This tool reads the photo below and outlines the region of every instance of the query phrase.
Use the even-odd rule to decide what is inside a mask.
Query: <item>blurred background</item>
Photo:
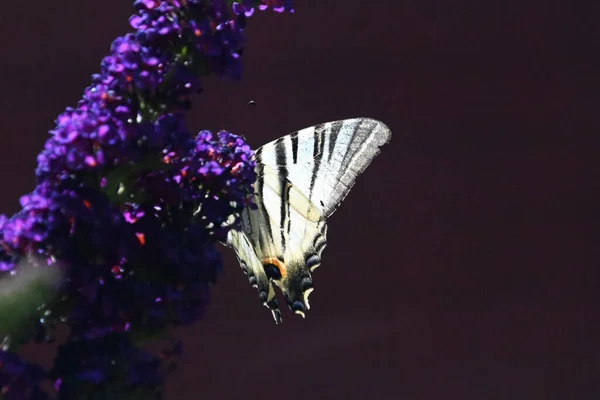
[[[190,131],[226,129],[246,136],[255,148],[286,133],[324,121],[361,116],[379,118],[391,128],[394,136],[329,222],[329,241],[321,267],[315,271],[311,308],[305,320],[284,309],[284,324],[277,327],[239,267],[232,251],[224,249],[225,272],[213,290],[213,300],[204,321],[175,333],[184,340],[185,358],[168,382],[168,399],[311,398],[370,399],[600,399],[600,279],[598,214],[600,171],[598,50],[600,5],[575,2],[508,1],[296,0],[296,14],[260,13],[250,19],[241,82],[205,79],[205,92],[197,98],[189,123]],[[8,2],[0,14],[0,112],[3,155],[0,159],[1,212],[17,212],[19,196],[33,189],[36,158],[57,114],[76,103],[114,38],[127,32],[132,1]],[[29,359],[51,364],[55,346],[29,346],[22,351]]]

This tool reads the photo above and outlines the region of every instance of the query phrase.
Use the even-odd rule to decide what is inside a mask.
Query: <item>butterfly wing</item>
[[[227,244],[235,249],[241,264],[253,285],[257,287],[263,304],[271,309],[277,322],[282,321],[272,284],[279,286],[292,310],[303,316],[309,307],[308,296],[313,289],[311,272],[320,265],[322,252],[326,245],[327,219],[346,196],[359,176],[379,152],[379,148],[390,140],[391,134],[386,125],[376,120],[365,118],[357,118],[322,124],[295,132],[267,144],[257,150],[256,155],[258,177],[255,187],[257,210],[245,209],[242,214],[240,230],[231,232]]]
[[[389,128],[380,121],[367,118],[356,118],[325,123],[301,130],[280,138],[263,146],[257,150],[256,159],[258,163],[276,170],[279,175],[287,178],[298,192],[307,197],[312,207],[316,206],[322,217],[328,218],[347,195],[357,178],[380,152],[380,147],[389,142],[391,135]],[[307,217],[314,220],[312,210],[307,210]]]
[[[258,254],[257,249],[262,248],[258,243],[263,243],[264,235],[260,237],[259,224],[261,215],[246,208],[242,213],[242,221],[240,231],[232,230],[228,233],[228,240],[226,244],[234,249],[240,265],[247,276],[251,285],[257,289],[259,293],[259,298],[263,305],[271,310],[276,323],[280,323],[282,321],[273,285],[267,275],[262,262],[262,253]]]

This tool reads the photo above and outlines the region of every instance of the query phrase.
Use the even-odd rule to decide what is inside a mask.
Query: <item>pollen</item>
[[[242,168],[243,166],[244,165],[240,162],[239,161],[231,170],[231,172],[234,174],[238,174]]]
[[[136,235],[138,240],[142,246],[146,244],[146,240],[145,235],[144,233],[137,232]]]

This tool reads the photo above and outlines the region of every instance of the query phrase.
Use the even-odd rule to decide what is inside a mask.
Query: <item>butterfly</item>
[[[380,152],[380,147],[389,142],[391,135],[389,128],[382,122],[368,118],[355,118],[324,123],[297,131],[273,141],[259,148],[255,153],[257,179],[254,185],[256,209],[247,207],[241,212],[239,227],[229,232],[225,245],[234,249],[240,264],[253,287],[258,289],[260,301],[271,311],[276,323],[282,323],[282,318],[275,292],[275,286],[279,287],[292,311],[304,317],[309,307],[308,297],[313,290],[312,272],[320,265],[322,252],[326,246],[327,220],[347,195],[358,177]]]

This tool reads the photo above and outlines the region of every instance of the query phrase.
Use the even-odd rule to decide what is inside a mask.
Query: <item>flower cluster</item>
[[[252,206],[251,198],[256,177],[252,151],[243,138],[225,131],[215,134],[203,130],[195,137],[187,131],[183,112],[189,108],[191,96],[202,91],[200,76],[211,73],[239,79],[246,21],[256,8],[294,11],[288,1],[246,0],[236,4],[223,0],[136,0],[130,23],[136,32],[117,38],[76,108],[68,108],[59,116],[38,158],[36,189],[21,198],[21,211],[9,218],[0,215],[0,279],[19,277],[21,259],[35,260],[35,268],[61,268],[61,278],[53,283],[53,295],[36,304],[33,321],[15,337],[1,337],[4,349],[0,350],[0,386],[6,399],[44,398],[37,385],[45,375],[40,370],[23,363],[5,348],[29,339],[51,341],[56,323],[67,323],[71,331],[67,342],[62,345],[50,375],[60,398],[77,398],[95,391],[96,396],[116,398],[131,390],[148,395],[158,393],[163,379],[163,360],[144,353],[134,345],[173,326],[192,323],[200,317],[208,303],[210,283],[214,283],[222,263],[212,243],[226,240],[228,231],[236,227],[241,209]],[[178,353],[178,345],[169,352]]]
[[[72,340],[59,350],[55,364],[49,375],[55,378],[54,387],[60,394],[59,399],[85,398],[90,399],[123,399],[138,398],[145,399],[160,398],[163,380],[163,365],[169,365],[162,361],[169,360],[179,352],[179,345],[175,344],[172,349],[162,353],[163,357],[151,355],[141,350],[133,344],[128,335],[121,333],[110,333],[100,338]],[[119,386],[115,385],[109,386],[106,382],[127,382],[128,385]]]
[[[42,391],[39,385],[44,378],[44,371],[38,366],[22,361],[17,354],[0,351],[0,385],[3,389],[2,391],[6,400],[29,399],[42,400],[50,398],[47,394]]]

